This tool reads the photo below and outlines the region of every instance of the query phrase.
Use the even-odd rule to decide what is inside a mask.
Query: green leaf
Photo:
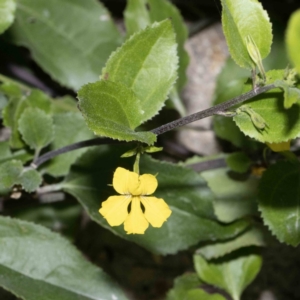
[[[2,162],[6,160],[11,158],[12,154],[10,149],[9,144],[7,141],[1,141],[0,144],[0,162]]]
[[[0,165],[0,189],[5,189],[10,188],[16,184],[20,184],[28,192],[32,192],[37,189],[37,187],[42,183],[42,178],[40,174],[35,170],[23,170],[23,166],[21,161],[17,160],[10,160]]]
[[[183,19],[178,9],[170,2],[166,0],[148,0],[150,17],[152,22],[157,21],[161,21],[165,19],[170,18],[176,34],[176,39],[179,59],[178,74],[178,79],[176,83],[177,87],[179,91],[183,88],[187,80],[186,73],[186,69],[189,63],[189,57],[186,50],[185,51],[184,45],[188,37],[188,31]]]
[[[22,96],[22,90],[20,86],[15,82],[7,78],[2,75],[0,75],[0,81],[3,82],[0,86],[0,90],[6,95],[9,97],[16,96],[14,97]]]
[[[300,208],[299,204],[300,202],[300,197],[298,190],[300,179],[300,171],[299,164],[286,161],[279,161],[274,165],[270,166],[263,174],[259,187],[259,209],[261,212],[264,223],[268,226],[272,233],[277,237],[279,241],[295,246],[299,245],[300,241],[300,218],[298,212]]]
[[[118,50],[111,55],[105,67],[102,71],[102,79],[108,79],[111,81],[123,84],[134,91],[140,103],[141,107],[144,112],[140,120],[142,122],[152,118],[162,107],[177,77],[177,68],[178,60],[176,48],[175,36],[170,19],[166,20],[159,23],[155,23],[130,37]]]
[[[185,299],[185,297],[188,291],[192,289],[196,288],[202,283],[196,273],[188,273],[176,278],[174,282],[174,287],[168,292],[167,296],[167,300],[181,300]]]
[[[241,148],[250,149],[257,148],[257,143],[244,135],[239,129],[235,123],[232,118],[221,116],[214,116],[213,121],[214,130],[217,136],[230,142],[234,145]],[[226,66],[220,75],[217,84],[217,88],[215,92],[215,99],[214,104],[218,104],[226,101],[239,95],[243,93],[244,84],[246,80],[244,77],[235,80],[231,80],[229,85],[224,84],[229,81],[229,77],[232,73],[236,74],[235,72],[237,67],[232,66],[236,66],[231,59],[226,64]],[[237,77],[239,74],[237,72]]]
[[[26,105],[29,107],[33,107],[38,108],[48,114],[50,114],[52,110],[52,106],[51,99],[44,93],[41,90],[33,89],[29,95],[26,99]]]
[[[178,78],[176,85],[171,90],[169,95],[171,107],[176,109],[183,117],[186,113],[185,108],[179,96],[178,92],[182,89],[186,82],[186,71],[189,61],[189,57],[184,47],[184,44],[188,35],[187,29],[179,11],[173,4],[166,0],[147,0],[149,1],[141,0],[132,0],[134,1],[129,1],[125,11],[125,23],[130,35],[138,31],[143,29],[152,22],[160,21],[170,18],[176,34],[176,39],[179,59]]]
[[[0,34],[1,34],[10,27],[14,20],[14,17],[16,8],[16,4],[15,0],[0,0]]]
[[[195,268],[197,273],[200,278],[207,283],[211,284],[225,290],[232,296],[233,300],[239,300],[242,293],[245,288],[251,283],[258,273],[261,267],[262,261],[259,255],[251,254],[253,255],[242,256],[235,258],[225,262],[217,263],[212,263],[208,262],[200,255],[195,255],[194,260]]]
[[[77,231],[80,226],[78,222],[82,213],[82,209],[80,205],[76,203],[67,203],[62,201],[59,203],[43,203],[43,205],[23,207],[18,210],[14,210],[13,217],[44,226],[53,231],[58,231],[62,235],[70,240],[76,240],[78,231]],[[45,202],[49,199],[53,200],[53,194],[43,195],[39,195],[39,199],[45,200]]]
[[[194,290],[189,290],[186,295],[184,299],[183,297],[182,299],[187,300],[198,300],[202,299],[209,300],[226,300],[226,298],[225,298],[219,294],[209,294],[203,290],[197,289],[192,289]]]
[[[264,129],[260,130],[256,127],[251,118],[247,112],[237,114],[233,119],[243,133],[261,142],[276,143],[284,142],[297,137],[300,136],[300,103],[295,103],[293,109],[286,110],[284,107],[284,102],[282,90],[278,88],[277,89],[273,89],[261,95],[257,96],[246,102],[240,108],[246,106],[250,108],[264,120],[267,126]],[[272,83],[277,80],[282,80],[284,77],[284,70],[274,70],[267,72],[267,83]],[[246,83],[245,90],[251,90],[251,83]]]
[[[29,192],[33,192],[34,191],[41,185],[42,181],[42,177],[38,171],[31,169],[32,170],[27,170],[21,173],[18,179],[18,183],[21,184],[25,191]]]
[[[52,232],[44,227],[20,220],[0,217],[0,239],[1,243],[0,262],[0,285],[22,299],[29,300],[35,299],[42,300],[49,300],[53,299],[60,300],[89,300],[98,299],[123,300],[127,299],[124,294],[116,284],[100,269],[90,263],[80,254],[76,248],[58,234]],[[81,275],[84,269],[84,276]]]
[[[17,181],[23,169],[23,166],[21,162],[16,160],[11,160],[9,161],[4,163],[0,165],[0,189],[11,188]]]
[[[22,161],[24,163],[32,159],[32,155],[29,153],[24,149],[19,150],[17,151],[11,152],[8,140],[3,142],[0,142],[0,163],[6,162],[6,161],[14,159]]]
[[[137,140],[149,144],[153,144],[156,140],[156,136],[150,132],[135,132],[134,130],[141,122],[143,118],[143,112],[139,101],[131,90],[122,84],[105,80],[85,85],[78,91],[79,105],[80,109],[86,121],[88,126],[95,134],[110,137],[116,139],[128,141]]]
[[[196,288],[201,284],[201,282],[197,274],[195,273],[186,273],[188,274],[183,274],[183,275],[176,278],[175,277],[174,283],[174,287],[168,292],[166,300],[180,300],[185,299],[186,293],[187,295],[188,290]]]
[[[50,113],[51,107],[51,100],[46,94],[39,90],[35,89],[30,90],[29,93],[24,94],[21,89],[19,85],[15,83],[9,82],[1,85],[1,90],[9,97],[9,101],[3,111],[3,119],[5,126],[10,127],[12,131],[10,139],[10,144],[12,148],[20,148],[24,147],[24,143],[22,139],[18,130],[18,122],[24,110],[28,107],[34,107],[40,109],[46,113]]]
[[[291,108],[293,104],[298,103],[300,102],[300,89],[292,87],[291,87],[283,80],[278,80],[274,82],[275,86],[280,87],[284,92],[284,108],[287,109]]]
[[[78,90],[83,84],[97,80],[102,68],[111,52],[120,44],[121,38],[107,11],[100,2],[92,0],[87,0],[83,1],[79,0],[61,0],[58,5],[57,0],[21,0],[17,1],[16,21],[10,29],[10,34],[14,43],[30,48],[33,57],[42,68],[61,84],[74,89]]]
[[[126,29],[127,38],[136,32],[137,32],[143,29],[151,23],[149,14],[146,5],[147,0],[128,0],[127,3],[126,8],[124,12],[124,16]]]
[[[225,255],[230,253],[238,249],[249,246],[265,246],[265,243],[262,231],[257,228],[252,228],[241,235],[237,237],[232,240],[213,244],[202,247],[196,251],[197,253],[202,255],[207,260],[218,258]]]
[[[202,177],[207,181],[208,185],[215,195],[214,204],[215,213],[220,221],[227,222],[231,222],[245,216],[255,214],[257,211],[257,188],[259,180],[254,176],[235,178],[230,172],[229,168],[221,168],[219,169],[212,169],[201,173]]]
[[[66,113],[58,113],[53,115],[54,131],[55,133],[54,138],[50,146],[50,149],[53,150],[78,142],[90,139],[94,136],[90,130],[87,127],[81,114],[77,112],[70,112]],[[87,148],[82,148],[76,150],[65,153],[53,158],[46,166],[46,172],[51,175],[56,177],[66,175],[69,171],[70,167],[75,161],[79,157],[85,152],[87,151]]]
[[[203,284],[197,275],[198,274],[192,273],[188,273],[176,278],[174,283],[174,287],[168,292],[167,296],[167,300],[199,300],[203,299],[208,300],[225,300],[225,298],[217,294],[209,294],[199,288],[200,285]]]
[[[25,145],[21,138],[20,134],[18,130],[18,122],[20,115],[23,110],[22,105],[23,107],[22,101],[23,103],[24,99],[22,96],[14,96],[9,99],[8,103],[3,110],[2,114],[3,116],[3,122],[5,126],[11,128],[10,145],[13,148],[21,148]]]
[[[249,168],[251,164],[251,161],[247,155],[243,152],[234,152],[236,153],[229,154],[226,158],[226,162],[230,169],[236,172],[241,173],[246,173]]]
[[[3,108],[7,105],[8,101],[8,100],[5,95],[1,92],[0,93],[0,117],[2,120],[2,112]]]
[[[104,147],[89,151],[82,156],[72,168],[63,185],[64,190],[76,197],[86,210],[90,217],[99,224],[125,239],[132,241],[142,246],[155,253],[168,254],[175,253],[201,241],[208,240],[223,239],[232,237],[245,229],[249,225],[245,220],[225,226],[215,220],[212,204],[212,195],[204,181],[198,174],[191,170],[171,164],[157,161],[151,159],[145,155],[141,160],[140,169],[141,173],[158,174],[159,187],[153,195],[159,198],[163,198],[168,204],[172,211],[172,215],[161,228],[148,228],[144,235],[127,235],[123,229],[123,225],[116,227],[110,227],[107,222],[98,212],[102,201],[106,200],[109,196],[117,194],[109,184],[111,184],[114,170],[119,166],[125,167],[126,162],[130,159],[124,159],[119,157],[127,150],[121,149],[114,150],[103,146]],[[126,164],[127,169],[132,169],[132,162],[129,168]]]
[[[300,9],[299,9],[293,13],[290,18],[288,24],[286,34],[286,43],[288,55],[290,60],[296,68],[299,75],[300,73],[300,58],[299,54],[300,42]]]
[[[78,112],[77,103],[77,101],[72,97],[68,95],[63,97],[54,99],[54,101],[52,101],[52,110],[53,114],[57,113],[68,112]]]
[[[257,0],[221,0],[223,9],[222,12],[222,23],[223,29],[229,49],[231,55],[235,62],[240,66],[248,69],[253,68],[254,64],[249,54],[248,53],[246,40],[249,35],[255,43],[259,51],[262,58],[265,58],[270,52],[272,41],[272,26],[269,20],[268,14]]]
[[[54,132],[53,131],[53,124],[52,117],[48,115],[43,111],[37,108],[29,108],[31,107],[25,109],[19,121],[19,130],[24,140],[32,149],[36,149],[38,151],[49,144],[52,141]]]

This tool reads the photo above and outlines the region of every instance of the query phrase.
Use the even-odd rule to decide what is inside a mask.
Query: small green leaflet
[[[227,291],[231,295],[233,300],[240,300],[240,297],[244,289],[251,283],[258,273],[260,269],[262,264],[262,260],[260,256],[255,254],[249,255],[243,255],[239,257],[223,262],[218,262],[214,263],[206,261],[201,255],[194,255],[194,263],[196,271],[201,280],[205,282],[218,287]]]
[[[180,300],[185,299],[187,292],[192,289],[195,289],[200,286],[201,282],[202,283],[196,273],[186,273],[181,276],[177,277],[174,281],[174,284],[172,289],[168,291],[167,298],[165,299],[170,300]]]
[[[230,53],[235,62],[240,66],[248,69],[253,68],[253,61],[249,54],[247,47],[247,38],[250,36],[259,51],[261,58],[265,58],[270,52],[272,41],[272,27],[267,12],[263,9],[261,4],[256,0],[221,0],[223,9],[222,12],[222,24],[224,33],[226,38]]]
[[[290,85],[283,80],[276,80],[274,84],[278,87],[280,87],[284,92],[284,107],[287,109],[291,108],[293,104],[298,103],[300,103],[300,89],[294,87],[288,86]]]
[[[264,172],[259,185],[259,209],[262,215],[263,221],[269,228],[273,234],[277,237],[279,241],[284,242],[295,247],[300,244],[300,217],[299,213],[300,209],[300,196],[299,192],[300,176],[300,167],[299,163],[293,163],[286,161],[280,161],[270,167]]]
[[[30,170],[26,170],[21,173],[18,180],[18,183],[22,185],[23,189],[28,192],[33,192],[40,186],[42,182],[42,178],[41,174],[37,171],[33,169],[28,169]]]
[[[14,19],[15,12],[16,8],[16,1],[14,0],[0,0],[0,34],[1,34],[13,23]]]
[[[40,174],[36,170],[30,169],[27,170],[23,169],[22,161],[16,160],[10,160],[0,165],[0,189],[6,189],[11,188],[14,184],[19,184],[28,192],[32,192],[37,189],[37,187],[42,183],[42,178]]]
[[[79,107],[85,119],[88,126],[96,135],[100,135],[110,137],[114,139],[129,141],[137,140],[149,144],[153,144],[156,140],[156,136],[150,132],[135,132],[134,130],[141,122],[144,112],[141,108],[140,102],[132,90],[121,83],[112,82],[107,80],[103,80],[85,85],[78,91]]]
[[[300,73],[300,57],[299,53],[300,45],[300,9],[299,9],[293,13],[290,18],[287,29],[286,34],[286,44],[289,58],[292,63],[296,68],[298,72],[299,75]]]
[[[243,133],[263,143],[278,143],[290,140],[300,136],[300,102],[293,103],[293,109],[286,109],[284,105],[284,96],[282,90],[279,88],[275,88],[261,95],[255,97],[245,102],[240,108],[246,105],[251,108],[251,111],[247,110],[247,113],[240,113],[232,118]],[[267,85],[284,79],[285,75],[285,70],[273,70],[266,73],[267,77]],[[245,86],[244,92],[251,90],[251,84],[249,81]]]
[[[18,128],[21,134],[23,139],[30,148],[35,149],[39,152],[43,148],[49,144],[53,139],[54,135],[53,122],[52,117],[48,115],[43,111],[41,109],[29,107],[24,110],[19,120],[19,124]]]
[[[175,38],[175,34],[170,20],[166,20],[147,27],[143,30],[133,35],[115,52],[110,57],[105,67],[102,71],[102,80],[109,80],[113,82],[125,85],[129,89],[131,89],[136,96],[140,104],[143,114],[139,114],[139,124],[140,124],[156,115],[163,106],[168,95],[177,78],[178,59],[177,54],[177,46]],[[132,109],[131,105],[128,109],[128,111]]]

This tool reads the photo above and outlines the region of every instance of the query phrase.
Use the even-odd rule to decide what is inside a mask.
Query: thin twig
[[[275,88],[275,84],[271,84],[263,87],[257,88],[230,100],[216,105],[207,109],[193,114],[179,119],[166,124],[152,130],[151,130],[154,134],[159,135],[178,127],[180,127],[196,121],[225,111],[230,108],[236,105],[244,102],[256,96],[274,88]]]
[[[83,141],[68,145],[64,147],[51,151],[48,152],[42,155],[38,158],[32,162],[31,167],[36,168],[47,161],[61,154],[69,152],[78,149],[92,146],[108,144],[123,144],[126,142],[122,141],[113,140],[109,138],[93,138],[95,139],[91,139]]]

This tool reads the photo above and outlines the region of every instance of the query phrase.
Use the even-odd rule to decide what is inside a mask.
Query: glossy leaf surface
[[[272,233],[282,242],[295,246],[299,245],[300,241],[300,218],[299,214],[300,204],[300,196],[298,192],[300,177],[300,167],[298,163],[293,163],[285,161],[280,161],[268,168],[263,174],[259,187],[259,209],[261,212],[264,223],[268,226]]]
[[[56,299],[57,300],[92,300],[101,298],[111,300],[123,300],[127,299],[124,294],[117,285],[113,283],[109,277],[100,269],[90,263],[65,239],[58,234],[52,232],[44,227],[20,220],[0,217],[0,239],[1,243],[0,264],[0,285],[22,299],[29,300],[35,299],[44,300]],[[82,276],[82,270],[84,270],[84,276]]]
[[[212,263],[208,262],[200,255],[195,255],[194,260],[195,268],[199,277],[207,283],[211,284],[227,291],[231,295],[234,300],[239,300],[241,295],[243,291],[252,281],[255,277],[259,271],[261,267],[262,261],[260,256],[252,254],[252,255],[243,256],[236,258],[230,260],[222,263]]]
[[[202,247],[196,251],[197,253],[202,255],[207,260],[218,258],[222,256],[226,255],[240,248],[251,246],[265,246],[264,238],[262,232],[257,228],[252,228],[239,236],[232,240],[213,244]]]
[[[230,222],[245,216],[255,214],[257,211],[257,188],[259,180],[256,177],[252,176],[241,179],[235,179],[228,168],[219,168],[221,169],[209,170],[201,173],[202,177],[207,181],[208,185],[215,195],[214,204],[215,212],[219,219],[224,222]]]

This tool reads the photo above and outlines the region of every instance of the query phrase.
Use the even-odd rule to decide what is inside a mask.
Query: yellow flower
[[[114,189],[121,195],[117,196],[112,196],[102,203],[99,213],[106,219],[110,226],[118,226],[124,223],[124,230],[129,234],[143,234],[150,224],[154,227],[160,228],[171,214],[171,210],[170,209],[163,199],[149,196],[156,190],[158,184],[156,177],[150,174],[146,174],[139,176],[136,172],[131,172],[123,168],[118,167],[114,173],[113,184]],[[131,208],[129,213],[129,206],[131,202]],[[144,211],[143,210],[141,204],[143,205]]]

